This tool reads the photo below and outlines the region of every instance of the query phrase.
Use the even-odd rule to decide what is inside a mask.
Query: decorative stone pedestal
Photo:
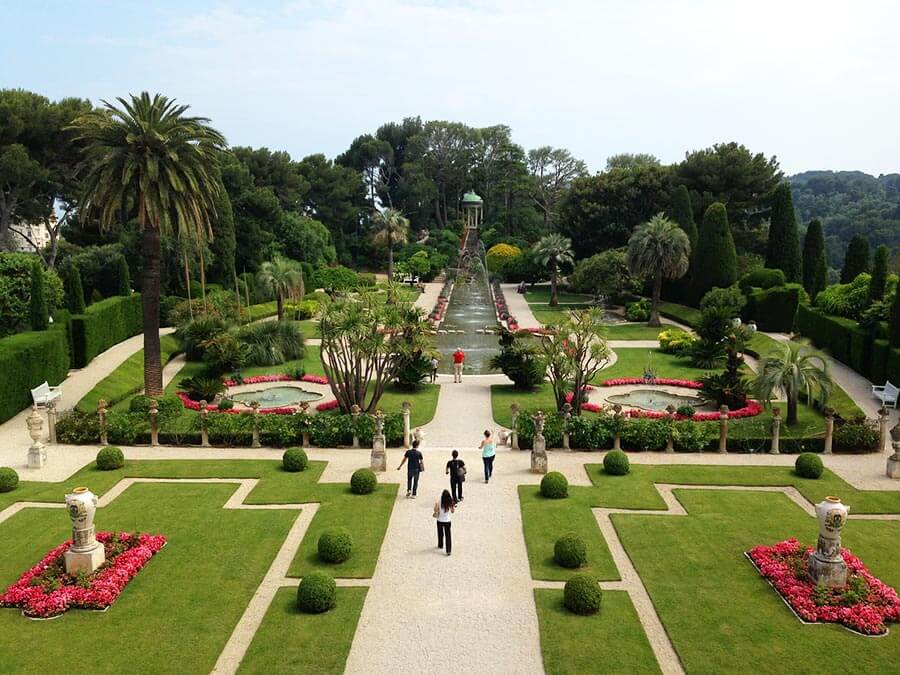
[[[373,439],[373,445],[370,457],[370,467],[372,471],[383,472],[387,470],[385,449],[386,443],[384,433],[384,415],[379,409],[375,416],[375,431]]]
[[[548,469],[548,460],[546,450],[546,442],[543,434],[544,422],[544,415],[540,410],[534,417],[534,421],[535,431],[533,439],[533,448],[531,454],[531,473],[547,474]]]
[[[92,573],[105,562],[105,549],[102,543],[98,542],[95,537],[95,528],[93,522],[98,502],[98,498],[85,487],[78,487],[70,494],[66,494],[66,503],[73,525],[72,536],[73,544],[65,554],[66,574],[76,574],[81,572]]]
[[[815,506],[816,514],[819,525],[819,534],[816,550],[809,558],[809,573],[816,583],[831,587],[847,585],[847,566],[840,553],[841,543],[840,535],[850,509],[841,503],[840,498],[830,496]]]
[[[29,469],[40,469],[46,464],[47,458],[47,454],[45,446],[40,442],[43,424],[43,419],[38,411],[37,407],[33,406],[31,414],[27,418],[26,422],[29,434],[33,442],[28,451],[27,460],[27,465]]]
[[[887,459],[886,474],[889,478],[896,479],[900,479],[900,422],[892,428],[890,433],[891,439],[891,445],[894,453]]]

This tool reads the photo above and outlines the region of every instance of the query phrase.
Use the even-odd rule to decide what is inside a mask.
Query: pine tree
[[[41,263],[37,260],[32,264],[31,279],[30,314],[30,321],[32,330],[37,331],[46,330],[49,325],[49,315],[44,290],[43,269]]]
[[[117,278],[118,290],[118,295],[123,296],[128,296],[132,294],[131,286],[130,273],[127,261],[123,255],[118,258]]]
[[[789,184],[785,182],[780,184],[775,190],[772,199],[769,235],[766,256],[766,268],[782,269],[788,282],[797,282],[801,280],[801,260],[796,218],[791,192]]]
[[[869,244],[867,238],[862,235],[855,235],[850,241],[845,256],[844,266],[841,271],[840,280],[842,284],[851,283],[860,273],[869,272]]]
[[[720,202],[715,202],[709,206],[704,215],[699,233],[695,259],[697,263],[693,273],[694,296],[697,300],[713,287],[725,288],[735,284],[737,277],[737,257],[732,233],[728,221],[725,205]]]
[[[889,248],[885,245],[881,245],[876,249],[875,253],[869,290],[869,304],[876,302],[881,299],[884,295],[887,277],[887,271],[889,255]]]
[[[70,262],[65,266],[64,273],[64,282],[66,306],[69,311],[74,315],[79,314],[83,314],[85,310],[85,305],[83,287],[79,271],[77,266],[74,262]]]
[[[685,185],[679,185],[673,193],[672,197],[670,210],[672,219],[683,229],[688,236],[692,252],[696,249],[698,234],[697,226],[694,219],[689,192]]]
[[[823,231],[819,219],[813,219],[808,226],[804,242],[802,262],[803,280],[803,285],[812,300],[827,286],[827,267]]]

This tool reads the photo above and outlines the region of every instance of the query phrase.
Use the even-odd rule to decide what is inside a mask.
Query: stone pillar
[[[159,446],[158,431],[158,404],[156,400],[151,398],[149,402],[150,433],[151,435],[151,446]]]
[[[676,410],[675,405],[669,404],[666,409],[667,413],[668,429],[667,442],[665,450],[666,453],[674,453],[674,425]]]
[[[562,445],[564,450],[570,450],[570,433],[569,429],[572,417],[572,405],[566,402],[563,406],[563,417],[564,419],[563,426]]]
[[[301,443],[304,448],[310,448],[309,428],[308,430],[309,423],[308,414],[309,403],[307,401],[303,401],[300,405],[301,413],[304,417],[304,423],[302,433],[302,438]]]
[[[900,422],[893,428],[890,433],[893,453],[887,460],[887,467],[886,474],[889,478],[900,479]]]
[[[382,410],[377,410],[375,416],[375,431],[370,459],[370,466],[371,470],[381,472],[386,471],[386,446],[384,432],[384,416]]]
[[[57,415],[56,404],[55,400],[48,403],[47,410],[48,423],[49,443],[54,444],[57,442],[56,429]]]
[[[360,446],[358,432],[358,420],[361,410],[361,408],[356,404],[351,405],[352,431],[352,448],[359,448]]]
[[[99,440],[101,445],[106,446],[110,443],[108,441],[107,408],[107,401],[101,398],[98,403]]]
[[[33,405],[31,414],[27,418],[26,422],[29,434],[32,440],[32,444],[29,448],[27,458],[27,466],[31,469],[40,469],[45,465],[47,457],[45,447],[40,441],[43,424],[43,418],[39,413],[37,407]]]
[[[772,420],[772,435],[770,453],[773,454],[780,454],[780,438],[781,416],[781,409],[777,407],[773,407],[772,412],[773,417]]]
[[[535,429],[533,441],[533,448],[531,454],[531,473],[547,474],[548,469],[548,460],[546,450],[546,442],[543,434],[544,422],[544,414],[539,410],[534,417],[534,425]]]
[[[210,447],[208,433],[208,418],[209,412],[207,408],[207,402],[204,400],[200,400],[200,419],[201,441],[201,447]]]
[[[519,412],[519,407],[517,403],[511,404],[512,424],[510,439],[510,446],[512,450],[519,450],[518,436],[517,431],[517,423]]]
[[[622,407],[619,403],[613,405],[614,415],[614,431],[613,450],[621,450],[621,428],[623,421]]]
[[[889,414],[884,404],[879,411],[879,423],[880,441],[879,452],[883,452],[890,447],[889,442],[890,436],[888,426],[889,418]]]
[[[411,428],[410,424],[411,408],[411,403],[408,401],[403,401],[402,406],[403,428],[403,443],[404,447],[409,448],[411,441]]]
[[[718,451],[721,453],[727,453],[728,421],[728,407],[723,405],[719,410],[720,414],[719,417],[720,423],[719,444]]]
[[[261,447],[259,429],[258,419],[260,404],[258,401],[251,401],[250,406],[252,410],[251,417],[252,415],[252,437],[251,448],[257,448]]]
[[[834,410],[829,407],[825,407],[825,427],[824,450],[824,454],[832,454],[833,450],[834,415]]]

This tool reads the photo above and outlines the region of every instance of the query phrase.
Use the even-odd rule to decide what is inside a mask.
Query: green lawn
[[[606,336],[608,340],[657,340],[660,333],[664,330],[674,328],[668,324],[661,327],[651,327],[643,323],[627,323],[608,326],[606,330]]]
[[[661,315],[676,321],[688,327],[693,328],[700,324],[701,313],[699,309],[675,303],[661,301],[659,304],[659,311]]]
[[[552,388],[548,382],[540,385],[532,391],[526,392],[516,390],[513,385],[509,384],[502,385],[498,384],[491,385],[491,402],[493,419],[499,426],[511,427],[512,422],[511,403],[517,403],[525,410],[555,410],[556,406]],[[589,415],[593,413],[583,413]]]
[[[238,673],[245,675],[256,674],[271,675],[304,673],[310,675],[338,675],[344,671],[344,667],[368,589],[360,587],[338,587],[336,608],[322,614],[306,614],[296,607],[296,588],[283,588],[278,590],[268,611],[241,663]]]
[[[536,589],[535,600],[540,626],[542,656],[545,670],[548,675],[582,675],[588,673],[649,673],[660,672],[655,657],[627,592],[623,591],[603,591],[601,611],[591,616],[575,616],[564,607],[562,590]]]
[[[694,367],[689,358],[663,353],[657,349],[639,348],[615,348],[617,359],[615,363],[599,372],[593,382],[601,382],[608,379],[627,377],[641,377],[648,366],[652,368],[657,377],[695,380],[710,372]]]
[[[97,513],[98,528],[163,533],[170,544],[151,560],[106,614],[72,611],[51,622],[35,622],[22,618],[17,610],[0,610],[0,672],[53,672],[70,656],[72,631],[89,630],[93,648],[104,657],[93,665],[98,672],[125,672],[138,663],[148,672],[170,671],[176,662],[180,673],[208,673],[300,511],[296,510],[228,510],[221,508],[236,488],[236,484],[184,484],[136,484]],[[373,571],[397,492],[397,483],[384,483],[370,496],[354,495],[345,484],[318,483],[326,463],[313,461],[305,473],[285,473],[277,461],[131,461],[122,469],[103,473],[89,465],[62,483],[22,482],[16,491],[0,494],[0,509],[17,500],[59,502],[60,496],[76,485],[87,485],[101,495],[124,477],[189,478],[255,478],[260,481],[245,501],[250,504],[320,504],[293,564],[291,574],[324,565],[308,560],[305,553],[315,546],[317,534],[326,527],[340,525],[349,529],[354,539],[353,555],[345,564],[327,567],[337,576],[368,576]],[[3,589],[69,534],[68,520],[60,510],[24,509],[0,525],[0,540],[6,542],[5,554],[0,559],[0,585]],[[353,636],[363,596],[341,590],[338,609],[313,625],[296,617],[290,625],[327,633],[328,655],[315,654],[331,673],[341,668]],[[279,619],[272,615],[274,632],[263,631],[257,637],[267,647],[276,639],[299,645],[292,653],[309,645],[309,640],[286,640]],[[246,667],[269,671],[265,654],[254,653]],[[285,611],[281,593],[271,612]],[[21,644],[40,643],[41,649],[23,650]]]
[[[525,299],[529,304],[534,303],[549,303],[551,294],[550,285],[541,285],[528,290],[525,295]],[[560,290],[558,293],[558,301],[561,303],[590,303],[594,298],[592,295],[575,293]]]

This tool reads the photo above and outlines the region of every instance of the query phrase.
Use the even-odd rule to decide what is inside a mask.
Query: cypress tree
[[[32,266],[31,275],[30,316],[30,321],[32,330],[37,331],[46,330],[49,325],[49,315],[44,290],[43,270],[41,262],[35,260]]]
[[[64,272],[64,282],[66,307],[73,315],[78,314],[83,314],[85,310],[85,305],[83,289],[80,273],[76,264],[70,261],[66,266]]]
[[[210,242],[210,249],[214,256],[210,269],[210,278],[223,284],[231,282],[235,274],[235,256],[236,246],[233,208],[228,195],[224,187],[220,186],[219,194],[214,203],[215,209],[215,216],[212,222],[212,230],[213,236]]]
[[[769,268],[780,269],[784,272],[787,282],[797,282],[801,280],[801,260],[796,218],[790,187],[785,181],[776,188],[772,198],[769,236],[767,246],[765,266]]]
[[[672,218],[685,232],[688,236],[690,243],[692,253],[695,249],[697,244],[698,232],[697,226],[694,219],[689,192],[685,185],[679,185],[673,193],[671,201],[671,214]]]
[[[851,283],[860,273],[869,272],[869,244],[867,238],[862,235],[855,235],[850,241],[845,256],[844,266],[841,271],[840,280],[842,284]]]
[[[695,259],[697,263],[693,273],[694,296],[697,300],[713,287],[725,288],[735,284],[737,277],[737,257],[732,233],[728,221],[725,205],[720,202],[715,202],[709,206],[704,215],[699,233]]]
[[[891,347],[900,348],[900,288],[898,288],[894,295],[894,299],[891,310],[889,326],[889,338]]]
[[[827,286],[827,267],[823,231],[819,219],[813,219],[808,226],[804,242],[802,262],[803,280],[803,285],[812,300]]]
[[[885,245],[880,245],[875,252],[874,260],[868,298],[870,304],[879,301],[884,295],[887,277],[887,270],[889,254],[889,248]]]
[[[128,296],[132,293],[131,288],[130,271],[126,260],[124,256],[119,256],[117,266],[117,273],[118,295],[123,296]]]

